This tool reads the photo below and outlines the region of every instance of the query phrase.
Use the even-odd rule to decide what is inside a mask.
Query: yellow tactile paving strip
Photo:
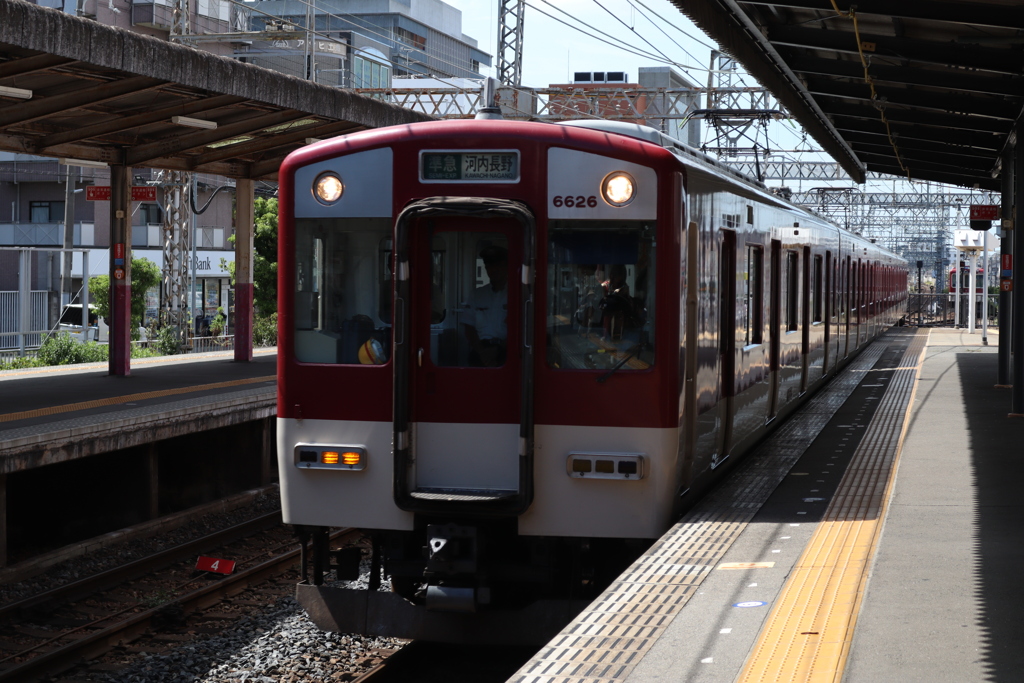
[[[276,381],[276,375],[243,379],[163,390],[139,393],[49,407],[0,415],[0,423],[64,413],[74,412],[94,408],[127,403],[170,396],[272,381]]]
[[[791,467],[880,356],[887,342],[870,345],[840,377],[809,401],[804,425],[796,421],[781,425],[777,433],[742,464],[734,475],[738,490],[727,488],[708,496],[646,552],[596,600],[532,658],[509,680],[518,683],[612,683],[625,680],[665,631],[703,581],[719,563],[778,483],[778,479]],[[756,457],[765,451],[779,451],[781,455]]]
[[[890,497],[900,450],[908,422],[918,372],[929,335],[919,332],[912,340],[872,421],[825,515],[790,575],[737,682],[836,683],[841,680],[868,575],[868,569],[876,548]]]

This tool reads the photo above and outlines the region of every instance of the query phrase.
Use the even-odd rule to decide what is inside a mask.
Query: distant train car
[[[298,598],[322,628],[437,640],[547,640],[571,617],[574,601],[590,598],[676,520],[681,511],[859,349],[903,316],[906,304],[907,263],[895,255],[806,212],[651,128],[604,122],[563,125],[492,120],[427,122],[363,132],[315,144],[290,155],[280,169],[278,449],[284,521],[298,526],[312,547],[311,578],[299,585]],[[352,567],[355,551],[330,549],[328,527],[359,527],[373,536],[369,591],[329,583],[332,567]]]
[[[971,271],[969,265],[962,263],[958,266],[951,266],[948,273],[947,285],[949,289],[949,294],[966,293],[970,288],[970,284]],[[979,266],[976,270],[975,294],[984,294],[984,269]],[[959,270],[959,283],[957,276]]]

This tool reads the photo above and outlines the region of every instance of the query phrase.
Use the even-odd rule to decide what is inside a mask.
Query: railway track
[[[0,682],[37,680],[44,676],[57,674],[101,655],[116,646],[205,610],[225,599],[288,572],[299,560],[299,549],[290,531],[281,525],[279,511],[198,540],[61,587],[0,607]],[[221,556],[235,558],[241,570],[227,576],[199,574],[192,568],[197,554],[215,550]],[[348,529],[334,533],[335,540],[354,533]]]

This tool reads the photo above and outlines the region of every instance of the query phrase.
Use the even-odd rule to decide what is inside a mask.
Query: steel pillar
[[[1012,305],[1012,293],[1003,290],[1001,284],[999,296],[998,337],[998,364],[997,385],[1006,386],[1011,385],[1010,364]],[[1013,220],[1014,188],[1014,168],[1012,152],[1007,151],[1002,154],[1001,189],[1001,215],[1004,220]],[[1009,256],[1012,260],[1013,248],[1013,230],[1002,228],[1000,250],[1000,274],[1002,278],[1002,257]]]
[[[28,334],[32,329],[31,302],[32,280],[31,276],[32,270],[32,252],[28,249],[22,249],[19,254],[19,356],[25,356],[28,344]]]
[[[1021,276],[1022,269],[1018,265],[1024,255],[1024,240],[1014,240],[1014,261],[1012,309],[1012,330],[1011,351],[1014,359],[1011,372],[1012,398],[1011,415],[1024,416],[1024,296],[1021,296],[1024,280]],[[1015,145],[1013,153],[1014,179],[1013,177],[1014,211],[1013,221],[1014,227],[1024,225],[1024,145]]]
[[[499,0],[499,19],[497,57],[497,77],[502,84],[517,87],[521,85],[523,45],[523,25],[526,0]],[[491,106],[485,102],[485,106]]]
[[[186,344],[188,337],[188,319],[190,282],[189,277],[189,257],[192,233],[191,228],[191,212],[188,204],[186,190],[187,174],[175,171],[163,171],[161,179],[164,215],[163,258],[164,264],[161,309],[161,324],[175,328],[179,343]]]
[[[968,330],[969,334],[974,334],[976,330],[976,324],[975,320],[976,316],[977,282],[977,252],[973,249],[970,254],[969,266],[970,270],[968,292]]]
[[[253,357],[253,305],[254,285],[253,275],[254,253],[254,181],[250,179],[237,179],[236,184],[235,278],[234,357],[236,361],[250,362]]]
[[[109,264],[110,292],[109,300],[111,316],[109,338],[109,355],[108,366],[110,375],[130,376],[131,330],[131,250],[132,236],[130,196],[131,168],[123,166],[111,166],[110,235],[110,260]]]

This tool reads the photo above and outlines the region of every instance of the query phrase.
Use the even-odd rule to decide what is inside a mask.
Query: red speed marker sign
[[[197,561],[196,570],[223,574],[227,575],[232,573],[236,564],[235,561],[215,558],[204,556],[200,556]]]
[[[89,201],[109,201],[111,198],[111,186],[99,186],[95,185],[86,187],[86,199]]]

